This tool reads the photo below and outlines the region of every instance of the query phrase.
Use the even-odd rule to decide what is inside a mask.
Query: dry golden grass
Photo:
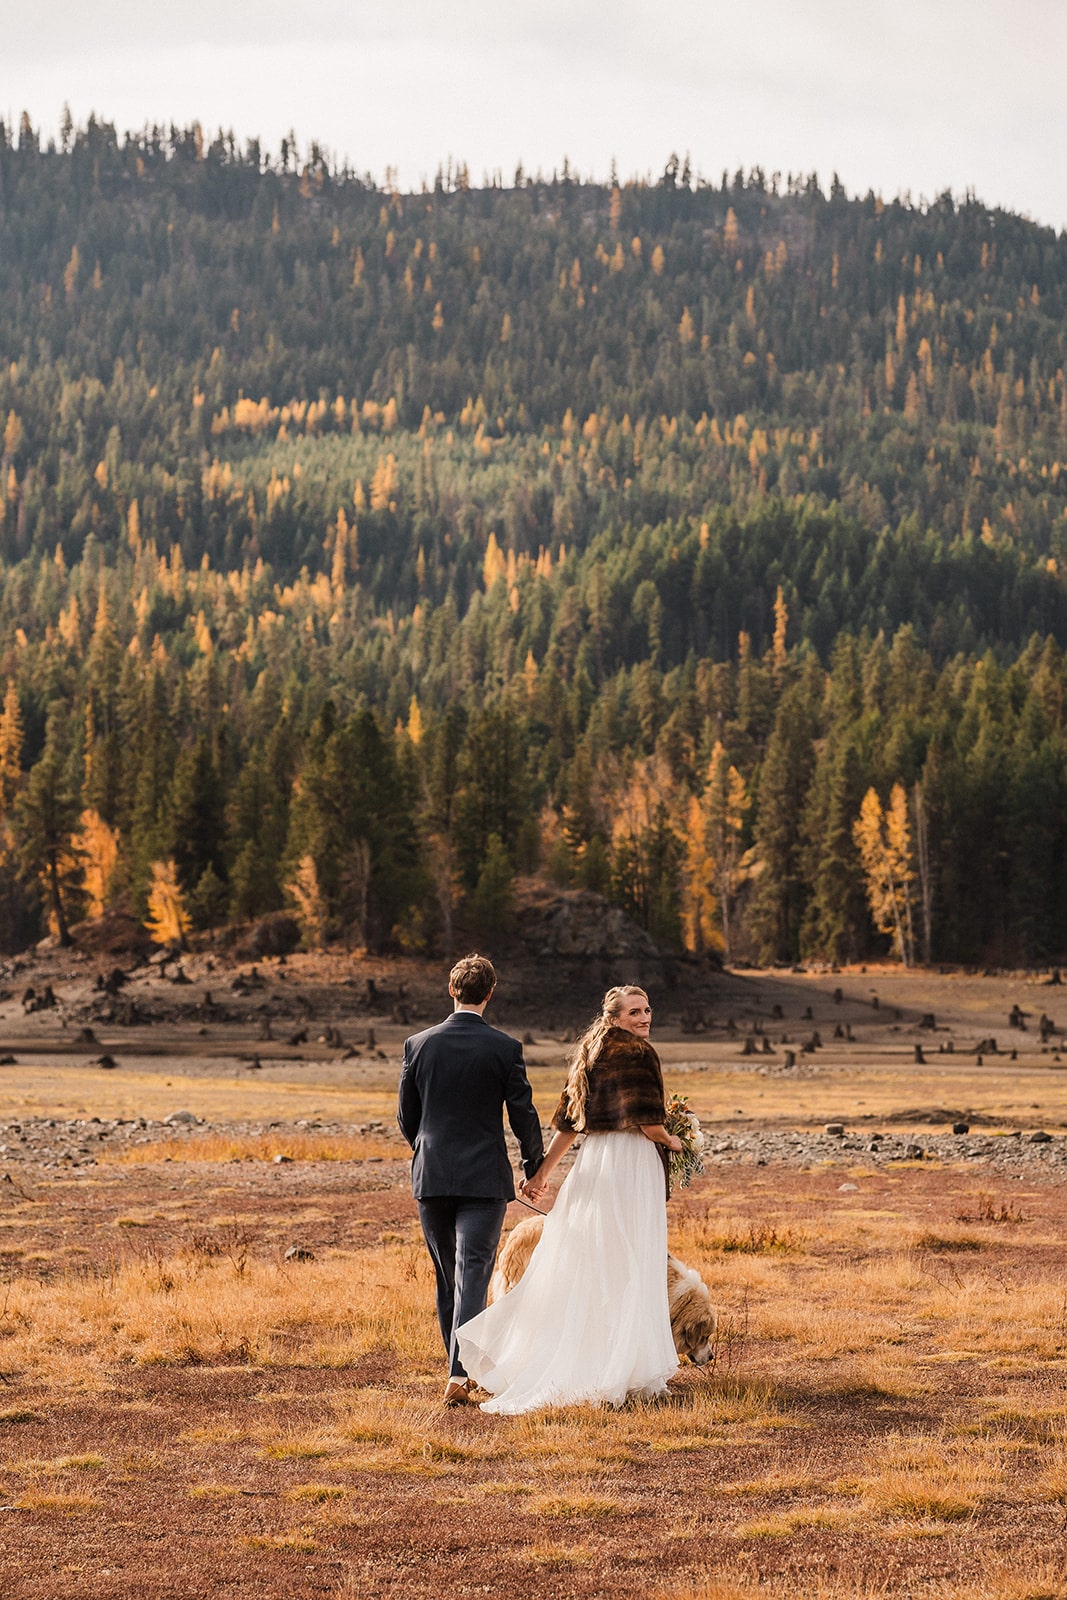
[[[233,1161],[273,1162],[279,1155],[293,1160],[322,1162],[408,1159],[409,1151],[400,1136],[344,1135],[319,1135],[294,1131],[290,1133],[277,1132],[259,1135],[245,1135],[214,1132],[153,1140],[146,1143],[104,1152],[100,1158],[101,1164],[135,1165],[166,1160],[197,1163],[219,1163]]]
[[[970,1516],[986,1500],[1003,1489],[1006,1480],[1002,1452],[985,1440],[962,1441],[941,1436],[891,1434],[869,1452],[865,1470],[856,1478],[843,1478],[836,1487],[843,1495],[860,1494],[865,1509],[879,1517],[895,1517],[910,1521],[954,1522]]]
[[[244,1546],[252,1550],[288,1551],[311,1553],[318,1548],[317,1541],[309,1531],[302,1529],[284,1533],[255,1535],[240,1541]]]
[[[717,1572],[692,1585],[661,1587],[656,1590],[657,1600],[895,1600],[902,1592],[896,1579],[860,1581],[804,1577],[802,1590],[790,1574],[762,1581],[757,1575]],[[977,1579],[912,1581],[905,1592],[916,1600],[1067,1600],[1067,1565],[1041,1559],[1031,1564],[1032,1570],[1020,1574],[1018,1560],[999,1558],[988,1563],[983,1576]]]
[[[92,1495],[66,1492],[55,1490],[32,1490],[20,1496],[15,1503],[22,1510],[71,1516],[102,1510],[102,1502]]]
[[[292,1487],[286,1491],[285,1498],[289,1501],[322,1503],[343,1498],[347,1492],[341,1485],[322,1483],[306,1483]]]
[[[551,1495],[534,1497],[529,1503],[529,1509],[537,1515],[554,1518],[569,1519],[599,1518],[616,1516],[627,1508],[621,1499],[584,1494],[572,1495]]]
[[[520,1552],[519,1559],[525,1564],[536,1568],[551,1569],[565,1569],[569,1567],[589,1567],[597,1558],[597,1551],[586,1544],[565,1545],[548,1542],[530,1545]]]
[[[314,1134],[169,1138],[129,1151],[130,1158],[92,1177],[79,1173],[80,1193],[99,1181],[107,1251],[129,1259],[77,1261],[58,1241],[74,1208],[73,1181],[56,1180],[51,1234],[20,1234],[33,1225],[33,1211],[7,1207],[1,1222],[25,1256],[6,1253],[0,1294],[0,1364],[21,1390],[0,1410],[0,1470],[10,1487],[5,1496],[76,1536],[115,1497],[71,1492],[132,1479],[154,1495],[163,1481],[188,1514],[208,1524],[222,1517],[237,1559],[286,1569],[286,1554],[328,1561],[336,1593],[380,1593],[398,1578],[384,1555],[377,1590],[339,1576],[355,1528],[503,1529],[500,1591],[532,1582],[552,1600],[619,1581],[620,1592],[651,1594],[679,1551],[676,1582],[655,1591],[674,1600],[889,1600],[893,1588],[811,1576],[827,1552],[904,1551],[915,1572],[912,1600],[1067,1600],[1067,1589],[1044,1559],[1067,1504],[1067,1426],[1060,1409],[1067,1316],[1051,1206],[1012,1184],[972,1190],[973,1174],[884,1174],[847,1197],[836,1195],[843,1169],[809,1174],[719,1170],[670,1209],[672,1249],[702,1273],[721,1313],[715,1368],[683,1371],[672,1405],[548,1411],[514,1419],[441,1411],[442,1354],[434,1316],[432,1274],[405,1196],[350,1201],[343,1232],[332,1227],[344,1175],[297,1172],[285,1228],[299,1221],[324,1232],[312,1239],[319,1259],[286,1266],[256,1171],[208,1171],[209,1164],[290,1154],[306,1163],[393,1153],[393,1144]],[[677,1074],[697,1104],[723,1103],[779,1115],[793,1095],[823,1095],[827,1114],[849,1114],[839,1095],[857,1084],[845,1069],[803,1086],[733,1073],[727,1064],[701,1075]],[[176,1078],[163,1103],[201,1109],[190,1088],[267,1115],[278,1086]],[[304,1110],[321,1112],[343,1103],[355,1120],[392,1116],[392,1098],[375,1089],[300,1085]],[[80,1413],[142,1403],[137,1437],[51,1431],[69,1401]],[[990,1554],[1026,1529],[1043,1540],[1030,1574]],[[950,1102],[951,1083],[893,1080],[900,1098]],[[704,1576],[710,1545],[736,1552],[729,1571]],[[543,1072],[539,1104],[558,1091],[558,1068]],[[175,1416],[170,1395],[196,1396],[199,1409]],[[978,1570],[982,1580],[929,1578],[931,1572]],[[348,1254],[316,1239],[358,1239]]]
[[[238,1061],[231,1061],[226,1076],[189,1071],[189,1061],[151,1062],[120,1050],[118,1072],[87,1074],[85,1066],[38,1059],[25,1062],[16,1077],[0,1074],[0,1118],[39,1116],[71,1118],[90,1116],[159,1121],[181,1106],[212,1124],[253,1123],[318,1118],[338,1123],[394,1122],[396,1109],[396,1076],[399,1065],[399,1049],[394,1064],[382,1065],[380,1078],[353,1084],[351,1071],[333,1063],[308,1063],[302,1080],[289,1077],[290,1068],[282,1066],[251,1075]]]
[[[87,1390],[107,1383],[107,1373],[119,1363],[238,1362],[262,1366],[346,1366],[373,1350],[388,1350],[403,1363],[423,1360],[436,1335],[428,1290],[430,1266],[411,1246],[384,1246],[374,1252],[292,1265],[192,1254],[125,1262],[101,1278],[64,1278],[48,1283],[16,1278],[6,1289],[1,1331],[6,1335],[5,1360],[41,1386]]]

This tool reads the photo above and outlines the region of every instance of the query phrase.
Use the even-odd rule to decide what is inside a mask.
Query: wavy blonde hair
[[[648,998],[646,991],[638,985],[623,985],[610,988],[604,996],[599,1014],[578,1040],[570,1060],[564,1095],[567,1118],[579,1132],[584,1130],[586,1105],[588,1094],[588,1074],[595,1066],[607,1034],[616,1025],[625,997],[636,994]]]

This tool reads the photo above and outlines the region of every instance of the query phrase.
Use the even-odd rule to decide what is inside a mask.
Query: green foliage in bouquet
[[[703,1154],[704,1138],[698,1118],[690,1108],[687,1096],[675,1093],[667,1099],[665,1126],[668,1133],[678,1138],[684,1147],[681,1151],[672,1151],[669,1156],[668,1171],[671,1191],[688,1186],[692,1179],[704,1171]]]

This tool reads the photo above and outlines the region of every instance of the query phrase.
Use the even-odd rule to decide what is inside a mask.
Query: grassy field
[[[356,1066],[278,1062],[249,1077],[221,1054],[128,1057],[103,1077],[44,1048],[2,1079],[2,1113],[159,1117],[179,1103],[212,1122],[189,1136],[159,1128],[75,1171],[7,1163],[0,1183],[0,1591],[12,1600],[356,1596],[446,1600],[531,1589],[544,1598],[648,1595],[660,1600],[854,1600],[877,1595],[935,1600],[1063,1600],[1067,1595],[1067,1295],[1063,1189],[1036,1173],[1010,1177],[976,1164],[900,1163],[715,1166],[669,1206],[671,1249],[702,1272],[722,1317],[714,1367],[681,1370],[667,1404],[501,1418],[439,1408],[443,1364],[403,1148],[389,1131],[354,1131],[392,1114],[399,1029],[378,1029],[385,1060]],[[1006,1129],[1038,1118],[1055,1131],[1067,1119],[1067,1075],[1057,1072],[1054,1049],[1015,1060],[962,1057],[971,1015],[962,1004],[952,1020],[956,1051],[921,1068],[891,1013],[852,1046],[831,1042],[797,1075],[740,1054],[735,1039],[662,1038],[665,1066],[713,1126],[809,1126],[830,1118],[896,1118],[939,1107],[966,1106]],[[562,1045],[542,1040],[529,1048],[539,1106],[547,1114],[558,1092]],[[296,1118],[322,1117],[347,1129],[294,1128]],[[994,1004],[984,999],[972,1031],[987,1031]],[[816,1020],[827,995],[811,985]]]

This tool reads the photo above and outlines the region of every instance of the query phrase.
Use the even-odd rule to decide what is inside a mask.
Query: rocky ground
[[[1040,1129],[1004,1133],[954,1132],[933,1128],[917,1133],[856,1132],[834,1123],[822,1131],[764,1128],[706,1134],[705,1170],[738,1164],[783,1165],[802,1168],[827,1164],[874,1169],[889,1163],[912,1162],[969,1163],[977,1170],[986,1167],[1000,1176],[1057,1183],[1067,1179],[1067,1136]],[[238,1140],[273,1135],[283,1143],[286,1137],[313,1133],[338,1140],[361,1134],[381,1139],[384,1155],[361,1157],[364,1162],[405,1159],[393,1130],[385,1122],[333,1122],[316,1120],[210,1123],[190,1112],[181,1109],[161,1119],[23,1117],[0,1122],[0,1169],[22,1165],[47,1171],[86,1168],[165,1139],[185,1142],[193,1159],[197,1140],[217,1131]],[[283,1154],[275,1158],[279,1164],[291,1159]]]

